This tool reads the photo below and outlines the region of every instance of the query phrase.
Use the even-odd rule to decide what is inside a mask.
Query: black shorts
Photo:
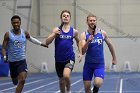
[[[63,74],[64,68],[68,68],[71,69],[72,72],[75,62],[76,61],[69,60],[65,62],[55,62],[55,66],[58,77],[63,77]]]
[[[12,62],[9,62],[9,65],[11,78],[16,78],[19,74],[19,73],[23,72],[27,72],[27,66],[25,58],[24,60]]]

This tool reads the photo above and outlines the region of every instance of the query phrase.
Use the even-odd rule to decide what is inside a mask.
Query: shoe
[[[93,87],[91,87],[91,91],[93,91]]]

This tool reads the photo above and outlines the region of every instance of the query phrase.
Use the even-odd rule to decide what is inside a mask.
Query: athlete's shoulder
[[[96,30],[98,33],[107,34],[105,33],[107,32],[102,29],[98,27],[97,26]]]
[[[9,31],[8,31],[4,33],[7,35],[9,35]]]
[[[78,34],[78,30],[73,28],[74,33]]]
[[[97,30],[99,31],[100,30],[101,33],[104,38],[108,37],[107,36],[107,34],[105,30],[102,29]]]
[[[73,29],[74,32],[78,32],[78,30],[74,28]]]
[[[85,41],[87,32],[85,31],[86,32],[82,32],[80,36],[80,39],[84,39]]]
[[[105,33],[106,33],[106,31],[102,29],[99,29],[100,32]]]
[[[102,30],[101,31],[103,36],[106,36],[107,35],[106,31]]]
[[[9,31],[7,31],[4,36],[5,38],[9,38]]]

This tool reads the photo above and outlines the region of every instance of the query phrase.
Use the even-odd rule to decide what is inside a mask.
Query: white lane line
[[[37,80],[32,82],[26,83],[24,84],[27,85],[39,82],[44,80],[46,79],[40,79],[42,80]],[[12,89],[16,88],[16,86],[12,87],[6,89],[0,90],[0,92],[6,91]]]
[[[7,85],[8,84],[12,84],[12,82],[4,82],[6,83],[1,83],[0,86]],[[38,79],[36,78],[27,78],[26,81],[31,80]]]
[[[123,93],[140,93],[140,91],[123,91]]]
[[[0,84],[0,86],[7,85],[8,84],[12,84],[12,82],[8,82]]]
[[[28,91],[23,92],[25,93],[28,93],[32,91],[34,91],[41,88],[48,86],[57,82],[59,81],[55,81],[48,84],[44,85],[41,86]]]
[[[122,89],[123,83],[123,79],[121,79],[120,82],[120,89],[119,93],[122,93]]]
[[[79,80],[71,84],[71,86],[75,85],[76,84],[82,80],[82,79]]]
[[[54,93],[56,91],[37,91],[34,93]],[[123,93],[140,93],[140,91],[123,91]],[[115,91],[99,91],[102,93],[115,93]],[[84,90],[82,91],[70,91],[73,93],[85,93]],[[10,93],[12,92],[7,92]]]
[[[82,88],[77,92],[75,93],[84,93],[85,89],[84,91],[84,88]]]
[[[71,86],[75,85],[76,84],[82,80],[82,79],[79,80],[71,84]],[[54,93],[60,93],[60,90],[59,90]]]
[[[140,91],[123,91],[123,93],[140,93]],[[98,92],[105,93],[115,93],[115,91],[100,91]],[[80,91],[80,93],[81,93],[81,92]],[[83,93],[84,93],[84,92],[83,91]]]

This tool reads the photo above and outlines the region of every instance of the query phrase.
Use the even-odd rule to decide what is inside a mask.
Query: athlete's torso
[[[19,61],[25,59],[25,51],[26,37],[23,29],[20,29],[21,33],[18,35],[14,34],[12,29],[11,31],[10,29],[9,33],[8,46],[8,61],[12,62],[17,61]]]
[[[94,34],[94,39],[90,42],[86,53],[85,62],[88,63],[97,63],[101,64],[104,63],[104,51],[103,46],[104,38],[102,34],[101,29],[97,28],[96,30],[97,34],[95,36]],[[85,32],[86,36],[86,42],[87,40],[91,34],[87,32]]]
[[[62,29],[60,34],[57,38],[56,36],[55,43],[55,58],[56,62],[66,62],[68,60],[75,60],[75,55],[73,51],[73,41],[74,31],[72,27],[71,26],[69,30],[66,34]]]

